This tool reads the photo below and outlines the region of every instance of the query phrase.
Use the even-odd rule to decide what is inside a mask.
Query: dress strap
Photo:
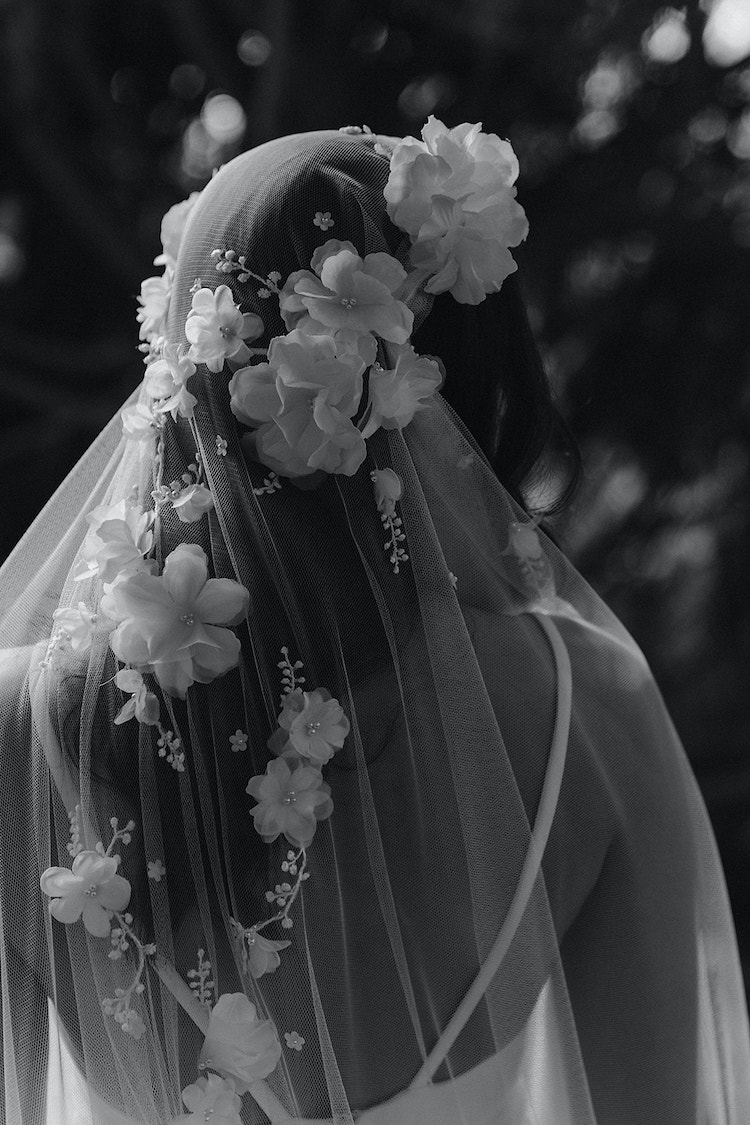
[[[558,802],[566,758],[571,716],[572,676],[569,655],[557,627],[547,614],[534,614],[549,642],[555,662],[557,681],[556,715],[548,763],[528,851],[510,907],[489,954],[464,998],[409,1087],[414,1090],[428,1084],[485,993],[511,945],[529,901],[539,871]]]

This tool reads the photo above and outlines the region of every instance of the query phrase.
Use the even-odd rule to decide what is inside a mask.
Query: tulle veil
[[[211,577],[241,583],[250,594],[236,667],[176,699],[157,690],[162,725],[117,719],[124,703],[98,576],[79,581],[91,511],[134,495],[147,502],[154,489],[152,446],[124,437],[118,413],[66,480],[0,572],[0,729],[2,736],[0,919],[4,1120],[14,1125],[199,1120],[181,1094],[212,1068],[199,1065],[208,1008],[222,994],[245,995],[278,1037],[280,1059],[262,1081],[271,1101],[244,1093],[240,1121],[322,1120],[481,1125],[699,1125],[750,1120],[750,1046],[731,916],[710,826],[688,764],[638,646],[564,556],[508,495],[469,432],[440,394],[403,429],[381,429],[368,440],[367,461],[355,474],[329,474],[313,488],[300,487],[251,460],[230,407],[227,370],[202,370],[189,384],[197,399],[192,425],[179,416],[165,420],[162,480],[180,480],[200,460],[215,507],[191,524],[163,504],[155,532],[160,563],[182,543],[202,548]],[[180,345],[195,283],[216,286],[214,250],[241,249],[260,278],[307,269],[315,249],[333,233],[365,254],[387,253],[405,261],[408,245],[383,208],[388,158],[356,135],[327,132],[287,137],[245,154],[217,172],[190,213],[175,267],[168,339]],[[240,932],[271,915],[297,876],[283,835],[268,846],[256,832],[246,785],[274,756],[268,744],[289,679],[309,692],[324,688],[347,715],[348,735],[324,770],[334,810],[318,822],[289,919],[262,932],[279,946],[273,971],[253,973]],[[119,873],[133,888],[127,909],[147,954],[131,1034],[108,1013],[106,1002],[133,983],[136,948],[113,958],[117,942],[51,917],[39,878],[118,833]],[[400,477],[401,562],[396,571],[369,472],[388,468]],[[262,347],[285,330],[277,301],[229,277],[242,311],[263,318]],[[57,610],[81,606],[95,618],[89,647],[53,646]],[[494,949],[497,962],[443,1058],[430,1056]],[[493,1059],[492,1104],[471,1110],[466,1078]],[[430,301],[413,296],[417,319],[429,315]],[[312,220],[326,214],[336,222],[328,233]],[[141,386],[126,406],[147,401]]]

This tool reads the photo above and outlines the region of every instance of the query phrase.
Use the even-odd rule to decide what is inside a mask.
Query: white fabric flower
[[[274,972],[280,964],[280,958],[277,952],[287,947],[292,943],[284,940],[270,940],[254,930],[246,932],[244,940],[245,960],[249,973],[256,980],[264,974]]]
[[[287,745],[302,757],[310,759],[312,764],[323,765],[342,747],[350,729],[350,724],[339,703],[326,689],[321,688],[307,693],[296,689],[285,696],[282,709],[278,718],[280,730],[284,732]],[[272,749],[278,754],[277,745],[275,741]]]
[[[186,418],[192,418],[197,399],[187,389],[187,382],[196,371],[195,363],[187,355],[183,355],[179,346],[172,344],[163,347],[161,357],[148,365],[144,381],[147,392],[160,401],[154,407],[155,413],[170,413],[174,421],[179,416]]]
[[[134,669],[126,668],[119,670],[115,677],[115,682],[121,690],[131,695],[131,699],[126,702],[118,713],[114,720],[115,725],[119,725],[135,717],[137,721],[146,725],[159,725],[159,702],[155,694],[148,691],[141,673]]]
[[[390,468],[371,471],[370,476],[373,482],[376,504],[379,512],[388,516],[394,515],[395,503],[401,498],[403,491],[403,484],[401,478]]]
[[[227,627],[239,623],[247,614],[249,602],[249,592],[235,580],[208,578],[207,557],[198,545],[179,544],[167,558],[161,576],[139,572],[116,585],[102,598],[101,609],[120,624],[110,636],[110,646],[117,657],[124,663],[153,671],[159,683],[168,694],[184,699],[188,687],[195,681],[208,683],[237,665],[240,649],[239,638]]]
[[[130,899],[131,887],[127,879],[117,874],[120,857],[105,857],[94,851],[80,851],[73,861],[72,870],[56,866],[46,869],[40,879],[41,891],[50,897],[49,909],[54,918],[64,923],[72,923],[83,917],[84,926],[93,936],[104,937],[110,934],[112,912],[124,912]]]
[[[82,558],[87,568],[76,576],[76,582],[96,576],[106,583],[112,583],[118,575],[124,573],[130,574],[142,569],[148,569],[144,556],[150,551],[153,544],[153,512],[146,512],[122,499],[114,505],[99,505],[85,517],[89,525],[82,551]]]
[[[403,302],[396,300],[394,294],[407,276],[397,259],[385,253],[372,253],[362,259],[350,241],[329,240],[314,253],[311,263],[314,274],[306,270],[296,271],[289,276],[280,296],[280,310],[288,328],[297,327],[297,321],[307,314],[315,321],[331,329],[352,332],[355,337],[372,332],[391,342],[404,343],[410,336],[413,324],[413,314]]]
[[[194,484],[182,490],[177,498],[172,500],[172,505],[182,523],[192,523],[201,518],[203,514],[214,508],[214,501],[211,492],[205,485]]]
[[[291,413],[301,406],[309,413],[315,400],[321,396],[348,418],[356,413],[362,393],[362,377],[365,367],[364,361],[355,353],[337,357],[335,341],[330,335],[309,335],[294,329],[286,335],[273,338],[269,346],[267,363],[260,363],[237,371],[229,384],[232,412],[243,422],[252,426]]]
[[[233,752],[243,751],[247,748],[248,736],[245,732],[238,728],[229,738],[230,745]]]
[[[139,339],[147,341],[155,340],[166,335],[167,327],[167,318],[173,281],[173,270],[168,266],[162,275],[147,278],[141,284],[141,291],[137,299],[140,306],[135,317],[140,324]]]
[[[323,781],[320,770],[315,766],[304,764],[292,769],[285,758],[281,757],[269,761],[265,774],[251,777],[245,791],[259,802],[251,811],[256,829],[266,843],[273,843],[282,832],[292,846],[305,849],[314,837],[318,821],[329,817],[333,809],[329,786]]]
[[[163,217],[161,224],[161,240],[164,252],[155,259],[155,264],[165,264],[174,268],[179,251],[187,221],[201,193],[196,190],[186,199],[177,203],[170,207]]]
[[[304,428],[292,445],[276,422],[265,423],[254,432],[243,437],[242,442],[250,457],[282,476],[294,479],[309,476],[319,471],[347,475],[355,474],[366,457],[366,446],[360,430],[344,417],[329,411],[327,431],[318,426],[316,418],[306,419]]]
[[[161,424],[154,414],[150,406],[145,403],[138,403],[132,406],[124,408],[121,412],[121,418],[123,426],[123,434],[128,440],[142,441],[153,440]]]
[[[387,429],[402,429],[411,422],[415,414],[429,405],[429,401],[441,385],[443,376],[438,364],[430,357],[420,356],[409,345],[400,350],[394,370],[386,370],[376,367],[371,369],[369,385],[370,413],[362,434],[366,439],[380,427]]]
[[[253,340],[262,335],[264,329],[262,320],[257,315],[250,313],[243,314],[233,300],[231,291],[227,285],[221,285],[214,291],[207,288],[200,288],[193,294],[192,305],[185,326],[185,334],[191,346],[187,355],[197,363],[203,363],[213,372],[221,371],[225,361],[232,361],[234,365],[241,365],[249,360],[251,353],[244,341],[248,339]]]
[[[384,191],[389,215],[394,223],[409,234],[412,243],[411,262],[430,278],[424,288],[431,293],[450,291],[460,303],[479,304],[488,293],[499,290],[504,279],[517,268],[508,248],[519,244],[529,232],[525,212],[515,199],[518,161],[509,142],[481,131],[481,124],[463,124],[450,130],[432,115],[422,130],[422,141],[407,136],[392,152],[390,176]]]
[[[241,1100],[236,1091],[234,1083],[223,1078],[216,1074],[209,1074],[200,1077],[182,1090],[183,1103],[190,1112],[173,1120],[172,1125],[204,1125],[209,1122],[213,1125],[242,1125],[240,1116]]]
[[[161,350],[160,358],[154,360],[148,364],[144,378],[146,390],[153,398],[162,399],[171,396],[178,387],[185,385],[188,379],[194,374],[196,369],[195,364],[187,355],[183,354],[179,346],[174,344],[167,344]]]
[[[160,882],[166,873],[166,867],[161,859],[147,861],[147,874],[148,878],[155,882]]]
[[[230,382],[231,408],[240,420],[251,425],[261,424],[257,431],[242,440],[254,458],[284,476],[295,477],[310,475],[319,470],[353,475],[366,456],[366,448],[361,433],[351,420],[359,405],[363,383],[364,361],[356,352],[338,356],[335,340],[329,335],[310,336],[300,330],[293,330],[287,335],[271,340],[268,362],[241,369]]]
[[[281,1056],[281,1046],[273,1023],[269,1020],[259,1020],[255,1007],[244,993],[221,994],[211,1011],[205,1039],[200,1055],[200,1062],[234,1081],[238,1093],[245,1093],[252,1083],[269,1075],[275,1068]]]
[[[76,607],[60,608],[53,613],[53,617],[59,632],[65,639],[73,652],[84,652],[90,647],[95,623],[97,618],[96,613],[90,610],[83,601],[79,601]]]

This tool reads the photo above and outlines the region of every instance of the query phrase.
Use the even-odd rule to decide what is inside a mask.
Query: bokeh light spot
[[[268,37],[258,30],[248,29],[241,36],[237,45],[237,55],[246,66],[257,68],[263,66],[268,60],[272,52],[272,45]]]
[[[398,106],[400,110],[406,117],[414,119],[422,119],[437,110],[449,106],[455,98],[455,88],[452,80],[446,74],[435,74],[429,76],[418,78],[409,83],[402,91],[398,99]]]
[[[224,145],[229,145],[239,140],[244,133],[247,121],[245,112],[237,99],[226,93],[209,94],[201,110],[201,121],[208,135],[217,142]]]
[[[190,100],[198,95],[203,91],[206,81],[205,72],[199,67],[193,64],[186,63],[178,66],[173,70],[169,80],[170,91],[178,97],[184,100]]]
[[[727,132],[727,146],[732,154],[739,160],[750,160],[750,108],[746,108],[730,126]]]
[[[368,22],[360,26],[356,31],[349,44],[351,50],[364,55],[375,55],[382,51],[388,40],[389,30],[386,24],[374,22]]]
[[[706,59],[717,66],[726,67],[734,65],[750,55],[750,3],[746,0],[705,0],[701,7],[708,8],[709,13],[703,34],[703,46]]]
[[[675,63],[684,57],[690,48],[691,38],[686,22],[685,10],[668,7],[660,10],[641,39],[641,47],[644,54],[650,61],[663,64]]]
[[[112,76],[110,83],[110,93],[113,101],[121,105],[134,105],[139,103],[144,80],[140,71],[133,67],[125,67],[117,70]]]

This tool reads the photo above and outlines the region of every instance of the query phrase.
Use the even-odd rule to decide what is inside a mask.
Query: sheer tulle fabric
[[[104,621],[86,654],[59,653],[43,667],[54,609],[99,598],[97,579],[75,583],[88,512],[100,502],[153,489],[151,450],[122,438],[116,418],[49,504],[0,574],[0,720],[3,784],[0,794],[0,966],[5,1120],[14,1124],[166,1123],[186,1112],[179,1091],[196,1079],[202,1034],[151,969],[139,1005],[147,1030],[136,1041],[103,1014],[101,1004],[128,975],[128,960],[110,961],[107,941],[51,919],[38,882],[45,867],[68,864],[69,813],[79,804],[87,848],[106,835],[111,816],[137,823],[120,870],[132,882],[134,924],[184,979],[204,948],[219,992],[245,992],[278,1029],[305,1037],[302,1051],[286,1048],[268,1083],[290,1118],[367,1125],[658,1125],[744,1124],[750,1117],[750,1047],[731,918],[713,838],[695,783],[642,656],[624,629],[541,532],[543,554],[530,569],[513,549],[514,525],[526,522],[455,415],[440,396],[403,431],[380,431],[368,441],[368,459],[355,476],[328,476],[319,488],[259,491],[268,470],[245,460],[227,389],[230,373],[200,371],[192,381],[200,446],[216,508],[194,525],[163,511],[159,547],[164,557],[181,541],[201,544],[214,576],[237,579],[252,595],[239,667],[181,700],[162,700],[186,753],[184,773],[158,756],[154,728],[112,721],[123,703]],[[240,157],[215,176],[191,215],[177,266],[169,337],[180,344],[194,278],[214,287],[212,249],[236,248],[260,276],[306,268],[325,235],[312,222],[317,211],[332,213],[336,237],[352,241],[361,254],[385,250],[405,259],[408,244],[384,216],[388,163],[357,138],[325,133],[287,138]],[[264,917],[288,844],[264,844],[253,827],[246,781],[265,769],[278,710],[282,645],[303,664],[309,686],[326,685],[350,717],[351,733],[326,769],[335,811],[317,830],[292,929],[268,935],[291,940],[278,969],[255,980],[243,972],[230,918],[245,926]],[[532,878],[507,950],[481,999],[434,1073],[426,1061],[489,955],[516,896],[538,818],[562,696],[569,688],[571,707],[562,781],[539,874]],[[393,467],[405,483],[401,510],[409,560],[393,573],[368,474],[371,468]],[[196,453],[191,429],[169,421],[165,479],[177,478]],[[258,296],[253,281],[234,290],[244,309],[264,317],[267,339],[284,331],[276,303]],[[241,1120],[258,1125],[268,1118],[246,1095]],[[146,863],[159,857],[167,871],[159,882],[145,877]],[[229,739],[238,728],[249,736],[238,753]]]

